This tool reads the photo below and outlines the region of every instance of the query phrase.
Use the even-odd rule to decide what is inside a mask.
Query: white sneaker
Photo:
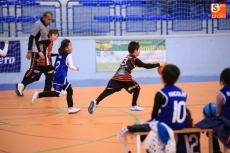
[[[138,105],[130,107],[130,110],[133,111],[143,111],[145,109],[143,108]]]
[[[72,107],[68,108],[68,110],[69,114],[73,114],[78,112],[82,109],[79,108]]]
[[[37,98],[38,100],[38,95],[39,93],[38,92],[34,92],[34,93],[31,100],[31,101],[32,106]]]
[[[62,90],[59,95],[59,97],[63,96],[67,94],[67,91],[66,90]]]
[[[16,89],[20,96],[24,95],[23,94],[24,86],[22,83],[17,83],[16,85]]]

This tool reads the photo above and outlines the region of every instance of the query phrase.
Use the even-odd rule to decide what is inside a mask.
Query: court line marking
[[[11,120],[24,119],[36,118],[48,116],[56,115],[61,113],[65,111],[61,108],[53,107],[48,107],[51,108],[55,108],[59,110],[60,111],[49,114],[36,116],[31,117],[19,118],[6,119],[2,119],[0,120],[0,124],[1,126],[1,121],[5,121],[8,120],[6,121]],[[8,122],[7,124],[9,124]]]
[[[52,151],[57,150],[69,148],[74,147],[80,146],[93,143],[93,142],[97,142],[100,141],[105,140],[116,137],[118,135],[116,134],[114,135],[113,135],[102,138],[96,140],[92,140],[90,141],[77,144],[74,144],[69,146],[65,146],[57,148],[50,149],[38,151],[34,152],[36,153],[40,153]],[[131,113],[117,109],[112,108],[106,108],[108,109],[114,110],[120,112],[127,114],[135,119],[135,122],[138,123],[140,122],[139,118],[135,115]],[[107,107],[99,107],[101,108],[105,108]]]

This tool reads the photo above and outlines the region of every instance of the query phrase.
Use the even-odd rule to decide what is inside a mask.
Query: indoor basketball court
[[[123,144],[115,138],[122,127],[145,121],[150,119],[155,92],[162,88],[163,84],[157,83],[159,84],[140,84],[141,90],[138,101],[140,106],[144,107],[145,111],[136,112],[128,110],[130,109],[132,95],[128,94],[125,90],[116,93],[104,99],[96,109],[94,114],[90,115],[87,110],[90,101],[94,99],[104,90],[105,86],[83,87],[74,87],[74,96],[73,96],[75,107],[80,107],[81,111],[76,114],[68,114],[65,97],[55,98],[45,98],[36,100],[34,105],[29,104],[34,91],[42,91],[42,89],[25,89],[23,97],[17,97],[13,90],[0,91],[0,110],[0,141],[5,143],[0,143],[0,152],[7,153],[25,153],[29,152],[40,153],[45,152],[54,153],[68,153],[72,152],[83,153],[119,153],[123,152]],[[217,92],[220,88],[219,82],[198,82],[177,83],[178,86],[188,93],[187,107],[190,109],[195,123],[203,119],[202,108],[209,102],[214,102],[216,97]],[[201,134],[201,152],[204,153],[208,152],[208,139],[205,134]],[[127,141],[129,142],[129,150],[135,153],[135,139]],[[35,83],[32,87],[36,87]],[[142,147],[142,152],[145,152]]]

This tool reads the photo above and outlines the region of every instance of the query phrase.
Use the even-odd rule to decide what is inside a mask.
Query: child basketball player
[[[162,89],[155,94],[154,103],[154,104],[151,116],[151,120],[156,120],[164,123],[168,125],[171,129],[175,130],[179,130],[184,128],[186,125],[186,106],[187,94],[180,89],[179,87],[175,86],[175,84],[178,78],[179,78],[180,72],[179,68],[175,65],[171,64],[167,64],[164,68],[162,72],[161,78],[164,85],[163,89]],[[159,110],[161,110],[159,114],[158,115]]]
[[[230,119],[230,68],[227,68],[223,70],[220,75],[220,83],[222,87],[222,89],[217,93],[216,102],[216,116],[224,116],[226,118]]]
[[[177,143],[176,147],[177,149],[176,153],[200,153],[200,133],[198,132],[194,133],[180,134],[178,134],[176,135]],[[190,111],[187,108],[186,110],[187,113],[186,118],[187,124],[185,128],[193,128],[193,119],[192,119]]]
[[[4,40],[4,47],[2,51],[0,48],[0,56],[5,57],[6,56],[8,52],[9,42],[8,40]]]
[[[96,100],[91,101],[91,102],[88,108],[88,112],[91,114],[93,113],[96,106],[97,105],[106,97],[110,95],[123,89],[124,88],[128,93],[133,94],[132,103],[130,110],[135,111],[140,111],[144,110],[143,108],[137,105],[137,100],[139,95],[140,89],[140,87],[134,79],[133,81],[131,74],[132,70],[136,67],[142,67],[148,69],[166,65],[164,64],[166,63],[155,63],[149,64],[143,63],[140,59],[136,58],[139,56],[140,52],[140,46],[138,42],[132,41],[131,41],[128,46],[128,50],[129,54],[128,56],[124,58],[114,76],[110,79],[106,88],[98,97]]]
[[[222,88],[220,90],[217,94],[216,99],[216,116],[221,116],[225,117],[225,118],[230,120],[230,68],[226,68],[221,72],[220,77],[220,81],[219,79]],[[221,153],[219,144],[218,139],[214,133],[213,142],[213,147],[214,153]]]
[[[154,104],[151,116],[151,118],[148,122],[154,121],[154,120],[165,123],[167,125],[173,130],[180,130],[186,127],[187,123],[186,116],[186,107],[187,95],[183,90],[176,86],[175,85],[176,81],[177,81],[180,75],[180,69],[175,65],[171,64],[167,64],[162,71],[161,79],[164,86],[161,90],[156,93],[154,99]],[[146,137],[145,135],[140,137],[142,142],[143,142]],[[183,146],[181,150],[185,151],[185,148],[184,150]],[[185,153],[187,152],[182,152]]]
[[[45,84],[44,91],[51,91],[52,85],[53,73],[54,69],[52,64],[52,60],[51,56],[55,56],[58,54],[52,54],[52,50],[54,41],[59,37],[59,34],[58,29],[50,29],[48,34],[48,38],[49,39],[45,40],[38,41],[37,45],[39,57],[36,62],[36,65],[33,72],[32,77],[21,83],[18,83],[16,92],[18,96],[22,96],[23,95],[23,91],[27,85],[39,80],[43,72],[46,78],[45,81],[46,82]],[[42,50],[40,49],[40,45],[42,45]],[[36,60],[35,58],[34,60]]]
[[[59,54],[56,58],[55,64],[54,67],[55,67],[54,72],[53,83],[53,87],[55,90],[56,91],[42,92],[41,93],[35,92],[32,98],[31,103],[32,104],[34,103],[36,99],[46,97],[59,97],[65,95],[67,92],[66,101],[67,99],[68,109],[69,114],[76,113],[80,111],[80,108],[77,108],[73,107],[73,101],[72,97],[73,93],[73,90],[70,83],[67,80],[67,74],[68,68],[74,71],[79,71],[79,68],[74,66],[72,62],[72,54],[71,56],[72,49],[72,45],[70,41],[71,40],[65,39],[61,42],[61,45],[58,51],[60,53]]]

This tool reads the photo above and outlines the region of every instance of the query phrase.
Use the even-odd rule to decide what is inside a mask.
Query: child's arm
[[[139,59],[135,59],[135,65],[139,66],[137,67],[142,67],[148,69],[155,68],[160,66],[164,66],[166,64],[162,63],[147,63],[149,64],[144,63]]]
[[[216,116],[219,116],[222,111],[222,108],[225,102],[224,99],[223,95],[219,92],[217,93],[216,102]]]
[[[58,56],[58,53],[51,53],[51,57],[56,56]]]
[[[45,58],[44,55],[41,50],[40,45],[44,45],[48,46],[51,42],[50,40],[43,40],[39,41],[36,43],[39,55],[43,60]]]
[[[157,117],[158,115],[158,113],[162,105],[164,105],[166,101],[165,97],[159,92],[157,92],[154,99],[154,104],[151,116],[151,119],[153,119]]]
[[[7,55],[9,43],[6,39],[4,42],[5,43],[4,48],[2,51],[0,48],[0,56],[6,57],[5,56]]]
[[[67,62],[69,69],[73,70],[74,71],[79,71],[79,68],[74,66],[72,60],[72,56],[70,53],[67,57]]]

